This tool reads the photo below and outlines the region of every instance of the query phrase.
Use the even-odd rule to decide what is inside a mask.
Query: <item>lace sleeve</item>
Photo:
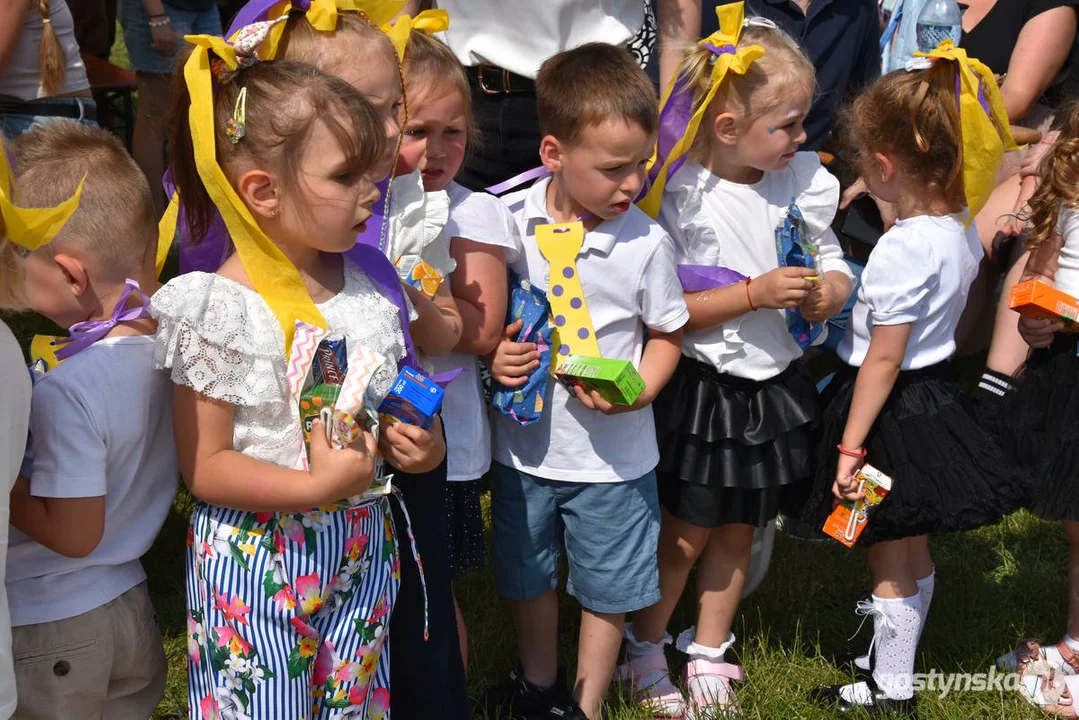
[[[254,406],[284,402],[287,397],[283,334],[269,309],[256,294],[230,280],[208,273],[193,273],[171,280],[152,297],[152,313],[158,323],[154,362],[156,368],[169,371],[172,381],[189,387],[205,396],[240,406]]]

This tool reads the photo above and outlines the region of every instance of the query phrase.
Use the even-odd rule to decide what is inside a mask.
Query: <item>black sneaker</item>
[[[536,720],[578,720],[588,720],[586,715],[572,699],[569,703],[556,705],[550,707],[545,714],[538,715]]]
[[[554,686],[546,689],[538,687],[524,678],[522,667],[519,665],[511,671],[507,680],[487,690],[477,705],[475,716],[478,720],[534,720],[548,717],[547,712],[553,708],[565,706],[567,702],[573,703],[565,686],[565,674],[563,668],[559,668]]]

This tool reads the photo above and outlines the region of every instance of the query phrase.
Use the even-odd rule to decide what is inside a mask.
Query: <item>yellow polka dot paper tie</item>
[[[554,333],[552,345],[554,357],[550,365],[550,371],[553,376],[563,360],[570,355],[601,357],[576,265],[576,258],[583,244],[585,234],[582,222],[540,225],[536,227],[536,238],[539,249],[549,264],[549,283],[548,298],[551,308]]]

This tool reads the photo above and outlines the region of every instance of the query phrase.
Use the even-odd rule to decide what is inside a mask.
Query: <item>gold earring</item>
[[[277,213],[277,209],[275,208],[273,209],[271,209],[271,215],[272,217],[276,217]]]

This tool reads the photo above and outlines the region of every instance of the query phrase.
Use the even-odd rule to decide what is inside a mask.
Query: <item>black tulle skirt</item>
[[[1022,506],[1029,492],[1029,483],[996,441],[974,418],[970,399],[961,391],[947,362],[923,369],[901,372],[865,443],[867,462],[893,478],[893,490],[874,511],[858,542],[863,545],[921,535],[970,530],[999,521],[1003,516]],[[802,517],[806,524],[820,529],[834,506],[833,486],[838,459],[837,445],[842,439],[854,391],[857,368],[843,366],[821,398],[827,404],[817,435],[817,465],[814,483]]]
[[[1017,391],[1006,401],[1001,417],[995,422],[1002,445],[1007,448],[1017,464],[1030,469],[1033,480],[1027,507],[1043,519],[1079,521],[1079,358],[1077,354],[1077,336],[1060,334],[1051,348],[1034,352],[1017,381]]]
[[[795,362],[777,377],[760,382],[718,373],[711,366],[683,356],[674,376],[653,404],[661,459],[657,471],[660,502],[679,519],[704,528],[736,523],[762,526],[806,497],[812,472],[813,453],[811,432],[818,415],[818,397],[813,380],[803,363]]]

